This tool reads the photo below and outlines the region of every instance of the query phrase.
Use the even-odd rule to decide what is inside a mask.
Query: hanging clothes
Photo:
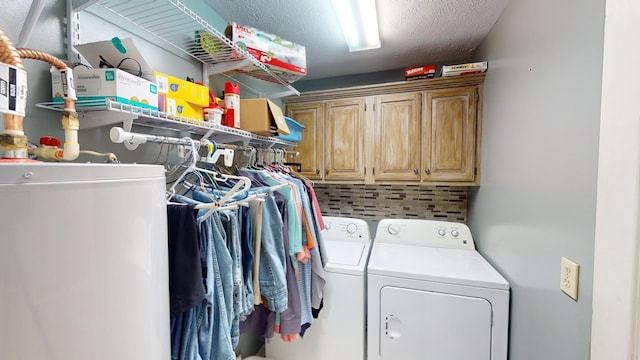
[[[242,168],[231,178],[219,176],[210,170],[196,176],[183,175],[178,179],[185,184],[183,194],[173,196],[171,201],[185,204],[172,206],[172,211],[168,213],[174,226],[187,228],[184,213],[180,219],[178,209],[190,209],[192,216],[187,221],[198,239],[191,241],[200,273],[193,271],[189,276],[200,280],[202,295],[171,313],[172,359],[202,360],[209,359],[233,360],[240,333],[251,331],[266,338],[277,334],[287,341],[295,340],[310,327],[322,306],[322,295],[325,282],[322,231],[324,224],[311,185],[276,168]],[[250,183],[239,191],[239,177]],[[181,189],[177,184],[172,184],[172,190]],[[198,171],[194,166],[190,171]]]

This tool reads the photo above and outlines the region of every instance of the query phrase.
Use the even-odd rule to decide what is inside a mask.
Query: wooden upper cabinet
[[[420,180],[420,163],[421,95],[418,91],[414,93],[386,95],[375,97],[375,133],[373,177],[375,181],[413,181]]]
[[[485,74],[466,75],[314,91],[284,98],[289,116],[306,125],[302,140],[295,149],[300,152],[304,175],[310,178],[327,182],[344,183],[389,184],[415,184],[469,186],[480,185],[480,157],[483,85]]]
[[[331,101],[325,102],[325,139],[324,143],[325,165],[325,180],[347,180],[364,181],[364,125],[365,99],[350,99],[352,100]]]
[[[465,87],[452,89],[426,91],[425,96],[426,112],[423,118],[422,158],[423,162],[422,180],[430,182],[444,181],[442,182],[473,182],[475,174],[476,128],[476,87]]]
[[[294,149],[300,154],[294,161],[301,163],[301,175],[314,180],[322,180],[324,175],[323,154],[323,137],[324,124],[323,103],[319,102],[311,102],[313,103],[292,104],[287,107],[287,116],[302,124],[305,128],[302,132],[302,136],[300,141]]]

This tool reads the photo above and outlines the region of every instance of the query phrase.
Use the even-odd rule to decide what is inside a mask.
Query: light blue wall
[[[490,61],[484,88],[482,143],[481,186],[470,192],[469,207],[470,226],[480,250],[512,284],[512,296],[510,339],[510,360],[568,359],[589,359],[595,222],[597,167],[605,0],[539,0],[511,2],[481,47],[477,59]],[[579,300],[575,302],[559,290],[560,260],[563,255],[580,264]]]

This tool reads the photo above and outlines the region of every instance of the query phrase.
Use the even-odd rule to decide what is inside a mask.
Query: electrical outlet
[[[560,286],[561,290],[575,300],[579,299],[578,298],[578,288],[579,268],[578,264],[562,256],[561,261],[561,269]]]

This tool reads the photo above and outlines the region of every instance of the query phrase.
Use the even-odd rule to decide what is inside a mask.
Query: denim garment
[[[178,314],[176,317],[172,318],[170,323],[171,329],[171,359],[175,360],[198,359],[197,325],[196,322],[196,308],[194,307]]]
[[[253,301],[254,305],[262,305],[262,298],[260,293],[259,274],[262,237],[262,222],[263,202],[255,202],[250,205],[253,233],[254,234],[253,249],[254,259],[252,267],[252,271],[253,289],[254,297]]]
[[[219,360],[235,360],[235,355],[230,334],[233,311],[232,306],[233,284],[231,269],[232,259],[226,247],[226,236],[217,212],[206,219],[202,219],[202,215],[206,213],[208,209],[200,209],[198,215],[201,233],[201,245],[206,255],[206,276],[204,280],[205,290],[205,300],[195,307],[180,314],[172,325],[172,355],[173,359],[198,360],[214,359]],[[196,203],[194,200],[184,197],[178,199],[187,203]]]
[[[233,289],[232,260],[226,245],[226,236],[220,218],[220,214],[215,213],[203,221],[212,232],[211,242],[213,243],[212,250],[212,270],[214,281],[213,280],[212,316],[205,317],[201,329],[205,327],[204,325],[211,327],[209,349],[200,349],[205,351],[200,353],[203,359],[229,360],[236,360],[234,348],[231,336],[231,327],[233,319]],[[202,213],[208,211],[203,208]],[[202,346],[207,346],[206,341]],[[206,323],[207,319],[211,324]]]
[[[240,240],[239,228],[237,210],[227,210],[220,213],[221,220],[226,233],[227,247],[232,259],[233,296],[233,319],[231,329],[232,346],[235,348],[237,346],[239,338],[239,326],[240,316],[247,316],[243,307],[244,289],[242,270],[242,252]]]
[[[283,241],[283,222],[274,199],[272,195],[266,197],[263,204],[261,242],[259,272],[259,285],[261,294],[267,301],[267,307],[271,310],[277,312],[281,312],[288,308],[288,296],[285,273],[285,253]]]

